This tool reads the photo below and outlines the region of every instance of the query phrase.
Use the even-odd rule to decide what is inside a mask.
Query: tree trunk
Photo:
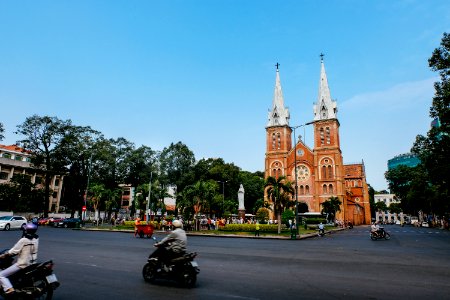
[[[278,212],[277,216],[278,228],[278,234],[282,233],[281,232],[281,212]]]

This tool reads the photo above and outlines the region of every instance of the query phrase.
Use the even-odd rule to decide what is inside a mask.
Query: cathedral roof
[[[276,126],[289,126],[289,117],[290,119],[289,111],[284,105],[284,101],[279,73],[279,69],[278,68],[279,64],[277,62],[276,76],[276,80],[273,101],[272,110],[268,114],[268,122],[267,127]]]
[[[323,54],[321,54],[321,72],[320,77],[318,97],[317,102],[313,105],[314,115],[314,120],[316,121],[320,120],[333,119],[337,118],[337,106],[336,101],[332,100],[328,84],[327,77],[324,65],[323,58]]]

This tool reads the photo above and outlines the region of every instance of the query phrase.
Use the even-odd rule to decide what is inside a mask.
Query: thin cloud
[[[347,100],[342,102],[341,106],[345,109],[350,109],[354,107],[362,108],[366,109],[374,107],[382,108],[385,112],[390,111],[397,111],[408,106],[415,106],[416,104],[431,103],[431,99],[434,94],[434,82],[438,81],[439,77],[434,77],[425,80],[401,83],[382,91],[371,92],[363,94],[356,95]]]

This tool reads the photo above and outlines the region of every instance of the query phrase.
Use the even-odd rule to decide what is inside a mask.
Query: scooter
[[[144,266],[142,271],[143,277],[146,282],[154,283],[158,279],[163,279],[174,280],[180,283],[184,287],[191,288],[196,285],[197,275],[200,271],[198,264],[194,259],[197,255],[197,252],[189,253],[184,253],[180,256],[172,259],[169,265],[164,264],[159,257],[157,248],[153,253],[149,255],[147,262]],[[156,247],[165,247],[171,242],[169,241],[164,244],[159,245]],[[157,242],[156,237],[151,238]]]
[[[389,233],[385,231],[383,227],[379,227],[379,229],[377,231],[373,232],[371,230],[370,234],[370,238],[373,240],[383,239],[388,240],[390,239],[390,235]]]
[[[2,288],[0,288],[0,295],[5,299],[45,299],[49,300],[52,299],[54,291],[60,284],[56,276],[53,272],[53,264],[52,259],[46,262],[33,264],[23,269],[8,277],[15,290],[12,294],[5,294]],[[5,269],[12,265],[14,260],[12,256],[8,255],[0,259],[0,269]],[[0,254],[5,254],[8,250],[2,250]]]

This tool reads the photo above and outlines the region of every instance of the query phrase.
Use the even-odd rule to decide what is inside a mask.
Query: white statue
[[[244,203],[244,194],[245,192],[242,184],[240,184],[240,187],[238,193],[238,197],[239,205],[238,209],[241,210],[245,210]]]

